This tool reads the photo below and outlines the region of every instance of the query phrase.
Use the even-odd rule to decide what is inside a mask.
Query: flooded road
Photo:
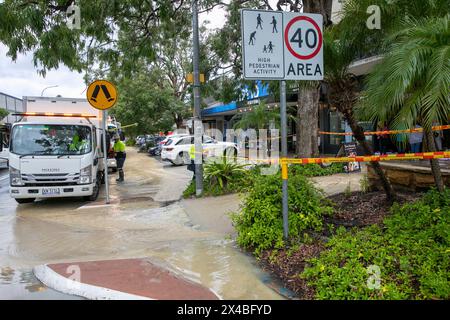
[[[18,205],[8,194],[8,179],[0,173],[0,299],[66,299],[77,298],[58,293],[40,284],[31,273],[31,268],[38,264],[109,259],[136,258],[149,258],[154,262],[212,289],[225,299],[281,299],[279,295],[262,282],[268,277],[256,267],[253,259],[239,250],[229,236],[194,226],[178,200],[191,178],[191,173],[184,167],[174,167],[129,149],[125,166],[125,183],[116,185],[115,177],[111,177],[111,205],[104,205],[104,194],[94,204],[77,199],[57,199],[38,201],[32,204]]]

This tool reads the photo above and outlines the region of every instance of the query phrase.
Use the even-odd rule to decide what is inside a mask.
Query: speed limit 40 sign
[[[285,49],[284,53],[285,75],[285,80],[323,80],[323,37],[322,33],[323,17],[319,14],[306,14],[284,13],[284,41]]]
[[[322,32],[323,18],[321,14],[304,14],[276,11],[270,11],[243,9],[241,13],[243,58],[243,74],[246,79],[285,80],[323,80],[323,36]]]

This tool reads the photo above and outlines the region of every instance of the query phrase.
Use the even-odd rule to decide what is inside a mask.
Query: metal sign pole
[[[193,66],[194,84],[193,88],[194,104],[194,133],[195,155],[195,161],[194,159],[195,169],[196,195],[199,196],[203,193],[203,170],[202,131],[201,112],[200,89],[199,60],[199,39],[198,16],[197,0],[194,0],[192,4],[193,14],[193,18],[192,22],[193,28]]]
[[[103,148],[104,152],[103,156],[104,164],[104,175],[106,191],[106,204],[110,204],[109,193],[109,189],[108,168],[107,159],[108,149],[106,143],[106,136],[107,132],[106,119],[108,115],[108,114],[107,110],[103,110],[102,122],[103,132]]]
[[[280,94],[281,132],[281,139],[282,159],[287,158],[287,125],[286,102],[286,81],[282,80],[280,84]],[[288,239],[289,232],[288,213],[288,184],[287,175],[283,173],[282,178],[282,204],[283,226],[283,231],[284,239]]]

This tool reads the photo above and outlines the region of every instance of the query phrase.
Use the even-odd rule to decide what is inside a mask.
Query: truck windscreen
[[[52,125],[30,124],[21,124],[13,127],[11,138],[11,143],[10,152],[21,155],[80,155],[89,153],[92,149],[91,131],[90,127],[77,125]]]

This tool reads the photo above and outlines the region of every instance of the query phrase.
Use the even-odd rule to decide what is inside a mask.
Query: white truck
[[[37,198],[72,197],[83,197],[87,200],[95,200],[98,196],[101,185],[104,180],[104,169],[102,141],[103,131],[100,127],[102,113],[91,107],[86,99],[35,97],[23,97],[24,111],[22,121],[13,124],[11,130],[9,156],[10,178],[10,195],[19,203],[27,203],[32,202]]]

